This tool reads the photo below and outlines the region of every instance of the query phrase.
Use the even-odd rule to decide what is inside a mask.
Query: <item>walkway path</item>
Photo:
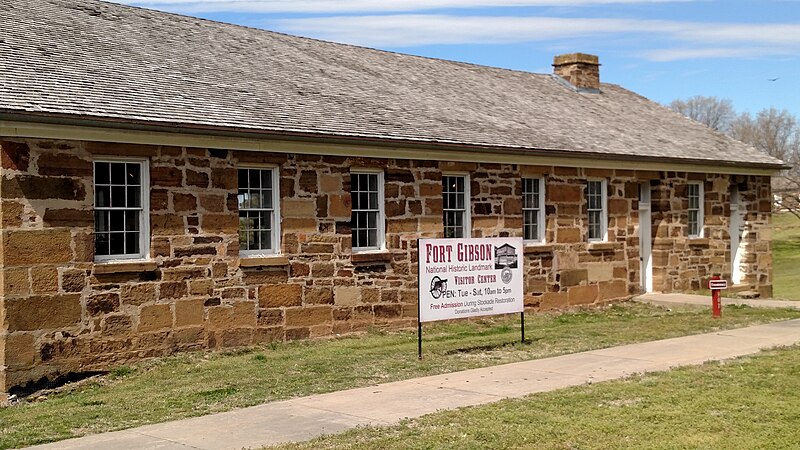
[[[40,449],[90,449],[105,450],[128,449],[229,449],[255,448],[282,442],[307,440],[323,434],[341,432],[360,425],[383,425],[441,410],[488,403],[566,387],[621,378],[636,373],[665,370],[675,366],[698,365],[710,360],[719,360],[756,353],[762,349],[800,343],[800,319],[751,327],[622,346],[561,356],[409,380],[271,403],[214,415],[157,424],[121,431],[88,436],[36,447]]]
[[[637,297],[635,300],[662,306],[681,305],[702,306],[711,307],[711,296],[706,296],[676,293],[670,294],[651,293]],[[724,313],[724,307],[732,305],[745,305],[753,307],[770,308],[781,308],[800,309],[800,301],[779,300],[767,299],[746,299],[726,298],[722,297],[723,315]]]

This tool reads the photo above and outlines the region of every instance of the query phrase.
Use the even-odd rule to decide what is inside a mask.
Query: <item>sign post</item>
[[[708,283],[708,287],[712,293],[712,318],[721,318],[721,305],[720,290],[727,289],[727,280],[723,280],[718,276],[713,276]]]
[[[503,238],[445,239],[418,239],[418,356],[422,359],[422,323],[427,322],[498,314],[521,313],[522,337],[524,342],[523,263],[523,238]]]

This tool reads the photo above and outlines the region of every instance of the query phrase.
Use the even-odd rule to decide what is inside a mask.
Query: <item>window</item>
[[[536,242],[544,242],[544,199],[543,178],[523,178],[523,233],[525,241]]]
[[[606,180],[590,180],[587,184],[588,230],[588,241],[604,241],[607,237],[607,204],[606,195],[607,187]]]
[[[704,216],[703,205],[703,186],[699,183],[691,183],[687,185],[688,207],[688,231],[689,237],[702,237]]]
[[[149,252],[149,210],[147,194],[149,186],[147,162],[142,160],[99,160],[94,162],[94,177],[95,259],[99,261],[121,259],[142,259],[147,257]]]
[[[280,224],[277,168],[238,168],[238,196],[240,256],[254,256],[276,254],[279,248]]]
[[[354,251],[369,250],[381,250],[384,245],[384,209],[383,172],[351,172],[351,187],[352,209],[351,217],[352,247]]]
[[[470,237],[469,190],[469,179],[467,175],[443,175],[443,214],[444,234],[445,238],[459,238]]]

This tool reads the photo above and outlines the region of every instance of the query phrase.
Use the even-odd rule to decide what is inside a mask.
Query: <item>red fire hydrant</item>
[[[713,276],[708,283],[708,287],[712,293],[712,318],[721,318],[721,296],[720,291],[727,288],[727,280],[723,280],[718,276]]]

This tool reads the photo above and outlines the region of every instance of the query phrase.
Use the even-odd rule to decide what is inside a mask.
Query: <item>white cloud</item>
[[[115,0],[121,3],[184,13],[225,12],[276,13],[309,13],[320,14],[364,12],[407,12],[454,8],[524,7],[529,6],[577,6],[619,4],[665,3],[693,2],[697,0],[421,0],[417,1],[407,0]]]
[[[655,50],[643,53],[648,59],[661,61],[707,57],[732,57],[785,54],[800,52],[800,24],[730,24],[645,20],[576,18],[483,16],[426,15],[397,15],[345,16],[286,19],[270,22],[269,26],[285,32],[340,42],[376,47],[404,47],[440,44],[474,44],[489,43],[496,44],[560,40],[572,38],[603,37],[619,37],[648,41],[651,46],[680,47],[666,50]],[[682,49],[688,43],[692,48]],[[667,43],[657,44],[660,39]]]

